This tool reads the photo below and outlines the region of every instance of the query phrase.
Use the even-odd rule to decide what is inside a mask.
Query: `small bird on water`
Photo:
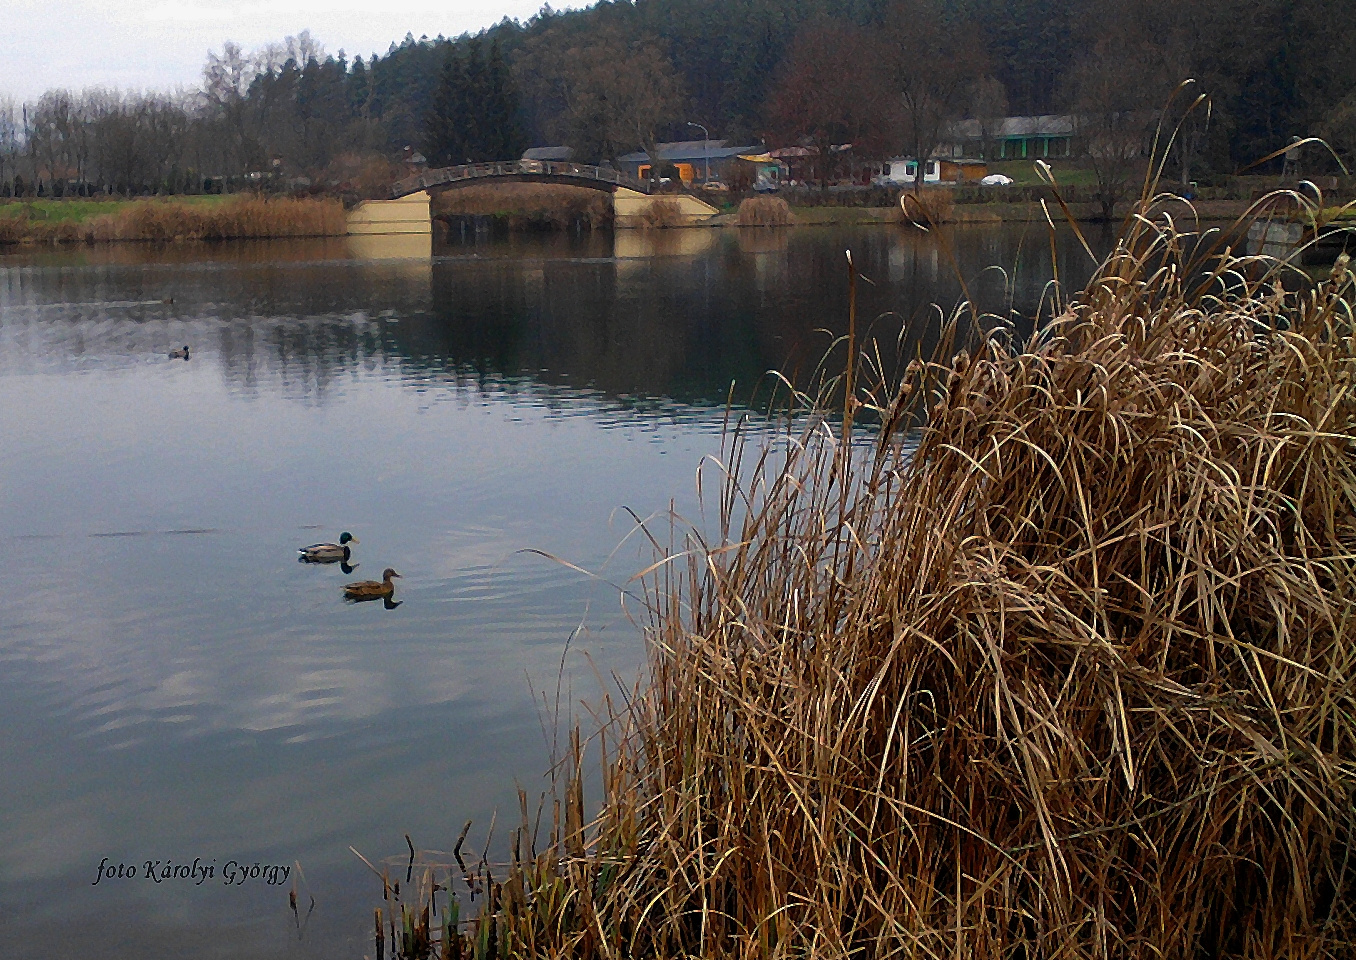
[[[176,349],[169,352],[168,357],[171,359],[182,359],[186,361],[190,359],[190,347],[186,345],[181,349]]]
[[[360,541],[345,530],[340,536],[337,543],[330,542],[318,543],[298,548],[299,560],[310,563],[328,563],[341,562],[346,563],[350,558],[350,544],[357,545]]]
[[[402,576],[391,568],[385,568],[382,581],[358,581],[344,585],[342,589],[346,599],[357,601],[381,599],[388,599],[393,595],[394,587],[392,579]]]

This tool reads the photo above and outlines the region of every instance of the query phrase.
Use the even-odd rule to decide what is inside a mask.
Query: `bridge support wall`
[[[614,226],[618,228],[635,228],[645,226],[645,215],[651,205],[657,202],[664,202],[676,205],[682,220],[680,225],[687,226],[699,224],[718,214],[718,210],[698,198],[684,194],[651,196],[620,186],[614,193]]]
[[[363,201],[347,213],[347,233],[352,235],[405,234],[431,234],[430,196],[425,189],[394,200],[378,201]]]

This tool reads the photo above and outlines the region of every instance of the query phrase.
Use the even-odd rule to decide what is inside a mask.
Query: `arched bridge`
[[[468,164],[430,169],[421,174],[398,181],[391,188],[390,199],[397,199],[429,188],[462,186],[489,179],[515,182],[563,183],[614,192],[620,187],[647,194],[650,190],[650,183],[611,168],[557,161],[518,160]]]

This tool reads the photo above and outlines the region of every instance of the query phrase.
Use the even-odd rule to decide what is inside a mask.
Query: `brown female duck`
[[[382,581],[358,581],[344,585],[342,589],[345,597],[351,600],[371,600],[385,598],[389,598],[393,595],[394,587],[392,579],[402,576],[391,568],[385,568]]]

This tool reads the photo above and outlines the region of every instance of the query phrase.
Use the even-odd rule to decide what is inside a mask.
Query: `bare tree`
[[[1348,169],[1356,168],[1356,91],[1334,106],[1326,118],[1321,129],[1322,134],[1339,153],[1346,156]]]
[[[1110,42],[1085,56],[1070,73],[1068,101],[1074,121],[1075,136],[1096,178],[1096,195],[1104,219],[1112,219],[1116,205],[1131,197],[1142,184],[1150,157],[1159,110],[1166,99],[1170,88],[1163,78],[1161,63],[1155,52],[1144,46]]]
[[[220,55],[210,51],[203,72],[203,91],[210,115],[219,120],[228,138],[223,152],[232,172],[243,172],[247,150],[247,99],[251,84],[258,74],[256,62],[245,55],[238,44],[226,42]]]
[[[1009,106],[1006,89],[1000,81],[990,75],[983,75],[972,83],[969,95],[970,114],[978,124],[982,156],[986,160],[996,155],[996,143],[1001,132],[1000,128],[1002,121],[1008,116]]]
[[[609,28],[580,37],[577,46],[545,42],[545,34],[533,48],[543,56],[532,61],[532,73],[523,76],[532,91],[557,104],[560,112],[555,132],[568,140],[580,156],[594,156],[614,162],[620,154],[640,146],[651,159],[651,178],[659,175],[658,133],[679,118],[682,103],[672,65],[656,42],[647,38],[629,39],[618,30]],[[532,58],[531,51],[519,60],[520,64]]]
[[[64,184],[73,178],[79,179],[81,175],[77,142],[81,125],[77,112],[75,97],[67,90],[49,90],[40,97],[30,113],[30,133],[31,147],[40,164],[39,176],[45,178],[50,192],[56,194],[64,193]]]
[[[776,138],[788,143],[807,143],[815,152],[815,163],[821,188],[827,189],[845,152],[835,149],[847,144],[869,153],[883,146],[896,113],[885,93],[889,77],[880,69],[885,53],[867,34],[853,25],[819,20],[804,27],[791,44],[769,110],[769,121]]]
[[[965,29],[962,24],[946,19],[946,12],[933,0],[899,0],[891,9],[887,23],[887,35],[892,54],[889,62],[894,90],[898,91],[903,115],[903,142],[916,161],[915,191],[921,189],[927,161],[945,139],[954,121],[963,116],[974,78],[985,74],[986,63],[973,31]]]
[[[0,186],[12,186],[13,178],[18,171],[18,164],[22,148],[20,110],[15,101],[9,97],[0,98]]]

